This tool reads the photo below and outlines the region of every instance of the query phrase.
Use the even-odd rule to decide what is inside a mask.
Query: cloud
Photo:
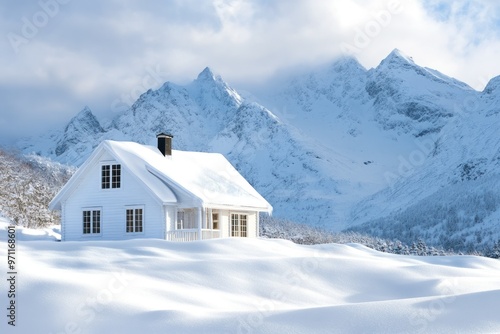
[[[184,83],[194,79],[205,66],[211,66],[231,84],[244,88],[266,81],[278,72],[302,66],[328,63],[345,52],[345,45],[354,46],[355,55],[366,68],[376,66],[392,49],[397,48],[412,56],[416,62],[467,82],[477,89],[482,89],[490,78],[500,73],[500,65],[497,60],[500,49],[500,3],[484,0],[460,0],[451,2],[439,0],[353,0],[338,1],[306,0],[271,1],[257,0],[158,0],[143,2],[129,0],[119,1],[30,0],[19,2],[1,2],[0,7],[0,48],[0,86],[5,89],[0,94],[5,104],[0,119],[0,142],[30,132],[41,131],[54,126],[62,119],[69,119],[85,105],[89,105],[97,114],[108,115],[118,110],[118,103],[132,100],[148,88],[157,88],[165,80]],[[13,44],[13,36],[21,37]],[[11,131],[15,127],[23,130]]]

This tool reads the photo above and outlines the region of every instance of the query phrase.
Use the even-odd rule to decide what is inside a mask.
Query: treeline
[[[265,216],[261,216],[260,225],[260,233],[261,237],[286,239],[298,244],[312,245],[316,244],[335,243],[344,244],[353,243],[357,243],[378,251],[395,254],[406,255],[429,256],[463,255],[464,253],[433,246],[428,246],[423,240],[419,239],[409,244],[406,244],[396,239],[390,240],[372,236],[353,231],[336,233],[282,219]],[[466,253],[472,255],[485,256],[493,258],[500,258],[500,240],[495,243],[493,247],[484,252],[474,251]]]
[[[47,206],[55,195],[62,187],[75,171],[73,167],[65,166],[45,158],[33,155],[29,156],[23,156],[17,153],[7,151],[0,149],[0,215],[10,220],[15,224],[33,228],[38,228],[48,226],[54,224],[59,224],[60,220],[58,214],[49,210]]]
[[[398,239],[405,243],[409,244],[419,238],[431,245],[435,245],[458,252],[470,253],[479,252],[490,254],[493,250],[500,237],[500,175],[492,175],[481,179],[465,181],[445,188],[405,209],[394,213],[388,216],[370,221],[364,224],[351,227],[349,231],[357,232],[387,239]]]

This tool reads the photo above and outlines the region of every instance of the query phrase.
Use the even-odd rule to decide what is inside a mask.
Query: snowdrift
[[[57,228],[39,231],[17,228],[18,283],[16,301],[18,306],[16,328],[9,326],[5,317],[0,326],[0,333],[311,333],[437,333],[452,332],[471,333],[500,332],[498,309],[500,305],[500,261],[473,256],[427,257],[400,256],[377,252],[356,244],[303,246],[286,241],[270,239],[225,239],[186,243],[176,243],[157,240],[70,242],[56,242]],[[1,271],[6,274],[7,245],[7,223],[0,222],[0,243]],[[7,287],[2,283],[0,294],[1,305],[5,314]]]

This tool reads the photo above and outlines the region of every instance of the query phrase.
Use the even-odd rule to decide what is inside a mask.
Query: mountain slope
[[[261,101],[286,122],[297,128],[309,138],[351,161],[350,187],[359,183],[363,189],[350,203],[360,202],[366,196],[382,191],[390,191],[396,180],[406,177],[420,167],[434,148],[435,142],[445,125],[460,122],[464,112],[470,102],[478,99],[481,93],[475,91],[465,84],[434,70],[418,66],[412,59],[399,50],[395,50],[374,69],[366,70],[353,58],[343,58],[319,70],[293,77],[281,84],[276,85],[261,95]],[[352,226],[377,216],[387,204],[384,200],[373,206],[373,211],[361,212],[356,208],[350,219],[346,219],[345,226]],[[391,197],[391,203],[405,207],[411,204],[411,194],[408,203]]]
[[[411,164],[407,161],[409,167],[407,175],[395,177],[393,185],[361,201],[353,210],[351,220],[353,224],[366,223],[353,229],[365,231],[384,237],[397,237],[406,242],[419,236],[429,242],[461,250],[489,246],[500,238],[500,137],[497,132],[500,127],[500,91],[498,84],[499,78],[493,78],[483,92],[467,98],[455,108],[457,112],[454,119],[445,124],[439,133],[428,139],[428,149],[425,156],[421,151],[422,160],[417,164]]]

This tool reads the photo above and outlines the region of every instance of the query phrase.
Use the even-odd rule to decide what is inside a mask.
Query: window
[[[120,188],[121,178],[121,165],[117,164],[119,165],[112,165],[112,188]]]
[[[99,210],[84,210],[83,213],[83,234],[100,234],[101,232],[101,211]]]
[[[121,186],[121,165],[117,164],[113,165],[102,165],[101,178],[101,188],[103,189],[116,188],[120,188]]]
[[[212,228],[215,229],[219,229],[219,214],[217,213],[212,213]]]
[[[247,215],[245,214],[231,214],[231,236],[234,237],[247,237]]]
[[[183,209],[182,211],[178,211],[177,214],[177,223],[176,225],[177,229],[194,229],[198,228],[197,214],[196,210],[192,209]]]
[[[110,165],[103,165],[102,168],[102,189],[109,189],[110,187]]]
[[[240,236],[243,237],[247,237],[247,215],[240,215]]]
[[[126,212],[126,232],[129,233],[139,233],[143,232],[143,209],[141,208],[136,208],[134,209],[127,209]]]
[[[236,214],[231,214],[231,236],[234,237],[239,236],[239,224],[238,215]]]
[[[177,229],[183,229],[184,223],[184,212],[182,211],[178,211],[177,214]]]

